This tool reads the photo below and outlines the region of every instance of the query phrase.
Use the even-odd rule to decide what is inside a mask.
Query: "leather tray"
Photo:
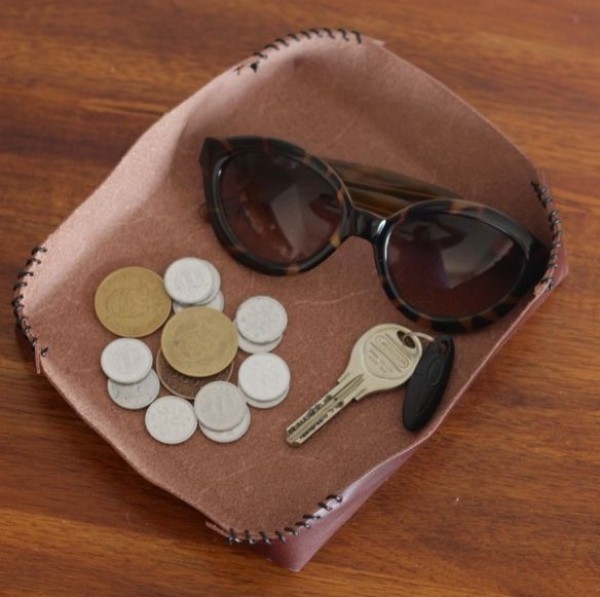
[[[19,324],[34,347],[38,367],[85,421],[104,437],[138,473],[204,513],[212,527],[234,542],[248,541],[282,566],[299,570],[359,506],[436,430],[481,368],[567,273],[559,220],[549,192],[529,160],[487,121],[436,80],[385,49],[380,43],[350,31],[318,29],[282,37],[215,79],[154,124],[131,149],[107,180],[34,252],[15,287],[14,307]],[[333,385],[345,366],[354,341],[371,326],[391,321],[415,328],[389,303],[378,280],[370,246],[361,239],[350,239],[323,265],[303,275],[277,278],[255,273],[233,261],[217,241],[202,212],[203,196],[198,155],[205,136],[221,137],[245,134],[285,138],[316,154],[395,170],[458,191],[464,198],[488,204],[508,213],[553,248],[547,271],[540,283],[510,314],[483,330],[457,336],[457,355],[449,386],[435,418],[418,435],[405,431],[401,422],[402,389],[378,395],[352,406],[298,450],[284,442],[284,428]],[[229,317],[246,297],[263,293],[278,298],[288,309],[290,327],[276,352],[289,362],[293,377],[291,394],[278,408],[254,412],[250,430],[240,441],[226,446],[213,443],[198,433],[182,446],[161,446],[144,431],[143,413],[121,410],[109,400],[99,362],[101,350],[114,337],[95,320],[93,296],[98,283],[114,269],[128,265],[142,265],[162,274],[171,261],[191,254],[211,260],[219,269]],[[145,339],[155,352],[159,338],[158,333]]]

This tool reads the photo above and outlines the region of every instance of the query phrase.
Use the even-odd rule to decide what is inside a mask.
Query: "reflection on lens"
[[[246,152],[232,157],[222,169],[220,191],[227,224],[239,243],[251,253],[278,264],[292,264],[312,256],[325,246],[340,224],[342,217],[342,208],[337,199],[333,188],[317,173],[304,164],[283,156],[258,152]]]
[[[456,214],[427,215],[418,221],[401,222],[394,226],[389,236],[388,261],[390,276],[400,295],[412,307],[431,316],[457,318],[475,315],[497,305],[512,289],[521,276],[525,263],[525,255],[519,246],[506,234],[491,226],[473,218]]]

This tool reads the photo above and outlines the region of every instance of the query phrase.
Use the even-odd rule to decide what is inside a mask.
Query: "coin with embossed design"
[[[282,336],[287,326],[288,320],[286,310],[280,302],[269,296],[259,295],[245,300],[237,309],[235,323],[240,334],[250,343],[259,344],[274,342]]]
[[[285,361],[277,355],[270,353],[252,354],[245,360],[239,368],[238,377],[238,386],[246,397],[248,404],[257,408],[272,408],[284,400],[290,390],[291,375],[289,367]]]
[[[211,308],[198,306],[185,309],[171,317],[163,329],[161,337],[161,347],[162,353],[169,364],[179,372],[192,377],[205,377],[215,375],[230,365],[236,355],[238,340],[236,328],[232,321],[224,314]]]
[[[198,421],[193,406],[182,398],[174,396],[164,396],[154,401],[148,408],[145,415],[145,424],[147,430],[153,438],[162,443],[172,445],[185,442],[192,437],[198,426]]]
[[[212,299],[220,289],[220,276],[215,266],[208,261],[194,257],[185,257],[171,263],[164,274],[164,282],[166,291],[176,302],[187,305],[202,304]]]
[[[150,404],[158,397],[160,390],[160,382],[158,376],[152,369],[147,376],[137,383],[125,384],[120,384],[108,378],[107,388],[110,398],[120,407],[131,410],[136,410],[146,408]]]
[[[198,393],[194,402],[194,409],[201,425],[214,431],[227,431],[240,424],[249,410],[243,394],[237,386],[231,383],[222,381],[217,381],[205,385]]]
[[[156,368],[160,381],[165,388],[174,395],[188,399],[193,400],[200,389],[207,384],[214,381],[228,381],[231,377],[233,369],[233,362],[222,371],[213,376],[203,377],[193,377],[185,375],[179,372],[170,365],[165,358],[160,348],[156,356]]]
[[[100,361],[101,368],[107,377],[120,384],[135,384],[139,382],[149,374],[152,367],[153,358],[150,350],[142,340],[131,338],[119,338],[110,342],[102,351]]]
[[[147,336],[161,327],[170,315],[171,309],[171,300],[165,290],[162,278],[154,272],[146,268],[135,266],[131,266],[115,270],[102,281],[96,290],[94,303],[96,315],[103,326],[115,334],[120,336],[137,338]]]

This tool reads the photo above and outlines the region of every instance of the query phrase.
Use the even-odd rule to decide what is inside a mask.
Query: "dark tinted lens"
[[[306,165],[286,157],[268,153],[249,152],[233,156],[222,169],[220,189],[225,216],[230,230],[245,249],[269,261],[281,264],[295,263],[315,255],[326,245],[340,224],[342,217],[342,207],[336,197],[334,190],[325,179]]]
[[[416,309],[432,316],[457,318],[471,316],[495,306],[510,292],[522,274],[525,263],[525,257],[520,247],[507,235],[495,228],[473,218],[452,214],[439,214],[418,221],[396,224],[389,237],[388,254],[389,271],[393,281],[404,300]]]

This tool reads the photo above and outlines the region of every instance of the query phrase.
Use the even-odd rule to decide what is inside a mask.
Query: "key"
[[[415,370],[423,351],[422,345],[417,335],[405,327],[394,324],[382,324],[372,328],[362,335],[353,347],[348,366],[334,387],[286,429],[286,440],[289,445],[296,447],[300,446],[346,406],[371,394],[395,388],[406,382]]]

